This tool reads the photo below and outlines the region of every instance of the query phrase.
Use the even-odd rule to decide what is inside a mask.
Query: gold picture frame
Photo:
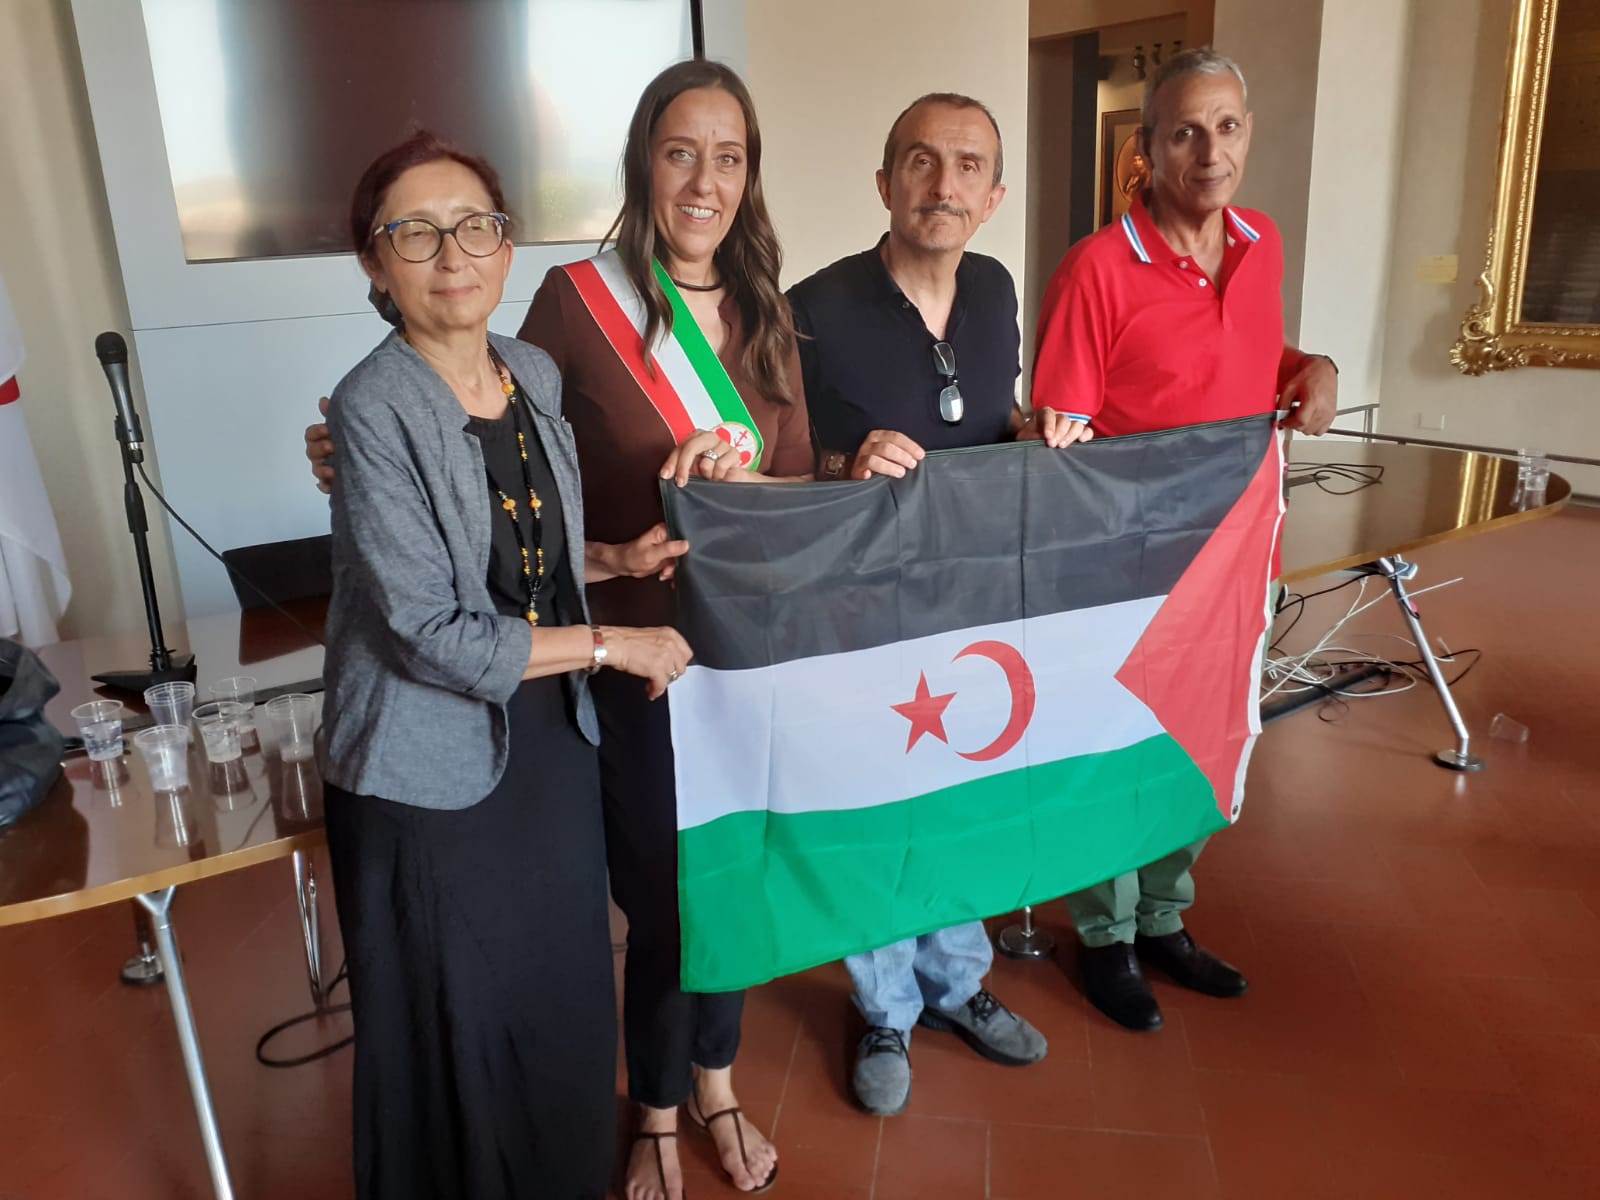
[[[1480,301],[1467,310],[1450,359],[1463,374],[1472,375],[1529,366],[1600,368],[1600,280],[1582,265],[1584,256],[1566,252],[1574,244],[1592,246],[1600,236],[1600,211],[1582,204],[1581,197],[1600,181],[1600,156],[1577,135],[1594,116],[1589,110],[1594,86],[1600,83],[1600,0],[1517,0],[1512,28],[1496,184]],[[1555,118],[1547,122],[1546,101],[1553,97]],[[1547,207],[1536,211],[1536,199],[1544,193]]]

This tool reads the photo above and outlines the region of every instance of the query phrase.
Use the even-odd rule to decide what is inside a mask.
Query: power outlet
[[[1416,427],[1423,430],[1442,431],[1445,427],[1445,415],[1441,413],[1418,413],[1415,418]]]

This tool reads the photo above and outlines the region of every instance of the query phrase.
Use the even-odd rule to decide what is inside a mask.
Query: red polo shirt
[[[1272,220],[1257,211],[1229,207],[1223,213],[1228,242],[1217,281],[1210,281],[1192,259],[1174,252],[1155,228],[1141,195],[1126,215],[1073,246],[1052,276],[1041,308],[1032,381],[1032,404],[1087,419],[1100,436],[1119,436],[1268,412],[1274,409],[1278,390],[1306,358],[1284,344],[1281,290],[1283,263],[1282,240]]]

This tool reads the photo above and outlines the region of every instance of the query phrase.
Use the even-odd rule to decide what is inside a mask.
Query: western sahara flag
[[[670,692],[678,808],[683,987],[700,992],[741,988],[910,936],[1052,899],[1152,861],[1236,819],[1257,722],[1257,669],[1268,624],[1266,598],[1282,508],[1281,456],[1269,417],[1094,442],[1057,452],[1037,442],[931,454],[906,479],[807,485],[696,484],[662,488],[672,532],[692,543],[677,578],[681,625],[696,658]]]

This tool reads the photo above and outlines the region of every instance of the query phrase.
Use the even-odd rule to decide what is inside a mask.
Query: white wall
[[[1388,294],[1386,343],[1383,363],[1381,431],[1412,434],[1443,420],[1443,431],[1421,434],[1466,443],[1512,447],[1529,446],[1587,457],[1600,457],[1600,372],[1570,369],[1528,368],[1473,378],[1460,375],[1448,360],[1464,311],[1477,300],[1476,276],[1482,270],[1492,198],[1513,0],[1412,0],[1413,22],[1407,64],[1403,155]],[[1416,276],[1421,256],[1458,254],[1461,276],[1454,285],[1423,283]],[[1600,494],[1600,470],[1561,466],[1579,491]]]
[[[1253,139],[1245,177],[1238,194],[1238,204],[1266,212],[1283,234],[1285,261],[1284,308],[1286,335],[1292,343],[1299,337],[1314,132],[1317,113],[1318,66],[1323,0],[1215,0],[1213,46],[1239,63],[1248,83],[1248,105],[1254,113]]]
[[[73,587],[72,601],[60,627],[63,638],[143,627],[143,611],[132,547],[123,510],[120,460],[112,434],[113,409],[104,378],[93,352],[94,337],[104,329],[128,329],[129,318],[116,259],[73,29],[65,0],[10,0],[0,4],[0,225],[0,266],[21,322],[28,357],[21,376],[27,420],[61,533]],[[165,619],[182,619],[164,523],[153,514],[150,541]]]
[[[888,225],[874,182],[890,123],[911,100],[930,91],[961,91],[984,101],[995,114],[1004,139],[1007,197],[971,247],[1002,260],[1021,287],[1025,274],[1025,198],[1027,171],[1028,4],[1023,0],[976,4],[946,0],[810,0],[806,3],[752,2],[746,5],[749,81],[760,115],[766,155],[763,168],[769,204],[784,248],[786,285],[846,255],[872,246]]]
[[[1394,233],[1405,109],[1405,81],[1410,49],[1410,0],[1340,0],[1323,6],[1307,221],[1300,345],[1332,356],[1340,367],[1340,406],[1349,408],[1379,401],[1388,323],[1386,309],[1391,263],[1395,261]],[[1359,427],[1359,417],[1341,423]]]

